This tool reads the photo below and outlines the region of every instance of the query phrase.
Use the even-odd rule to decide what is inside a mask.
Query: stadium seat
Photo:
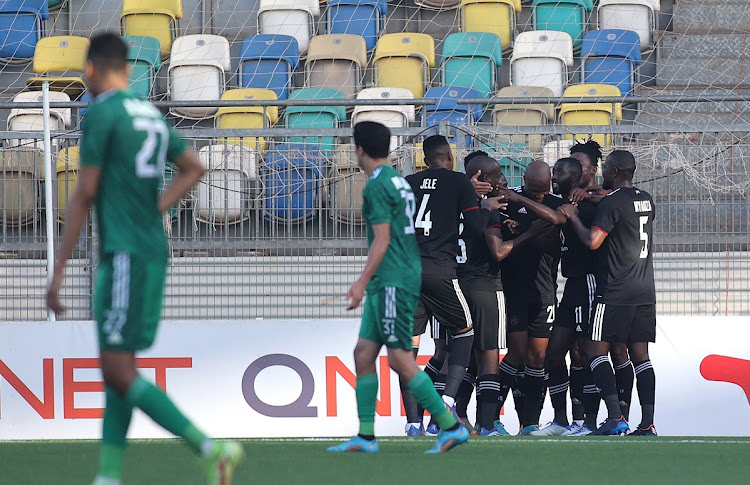
[[[285,111],[283,117],[286,128],[305,129],[336,128],[346,120],[346,109],[342,106],[290,106]],[[335,147],[336,137],[332,136],[307,136],[303,137],[291,137],[290,142],[294,144],[302,145],[309,149],[319,150],[328,155],[332,154]],[[341,91],[323,88],[306,88],[293,91],[289,100],[309,100],[346,99],[345,95]]]
[[[364,37],[367,51],[374,49],[385,23],[385,19],[388,13],[387,0],[330,0],[327,5],[326,12],[326,18],[327,30],[329,34],[354,34]]]
[[[522,10],[521,0],[462,0],[459,7],[459,18],[461,30],[465,32],[484,32],[493,33],[500,37],[503,51],[508,52],[513,46],[516,24],[516,14]]]
[[[77,185],[80,162],[80,150],[79,146],[70,146],[59,151],[55,164],[56,170],[57,197],[56,200],[57,218],[59,222],[64,222],[67,204],[75,190]]]
[[[315,17],[321,15],[318,0],[260,0],[257,16],[258,34],[277,34],[293,36],[298,42],[299,52],[303,54],[307,51],[310,40],[315,32]]]
[[[583,37],[588,29],[589,18],[593,8],[593,0],[533,0],[531,21],[533,30],[561,31],[567,33],[571,36],[574,49],[578,49],[581,45]]]
[[[462,86],[478,90],[483,97],[488,97],[494,92],[497,81],[497,69],[502,63],[502,48],[500,38],[495,34],[483,32],[464,32],[447,35],[443,43],[442,57],[440,69],[441,84],[448,86]]]
[[[43,108],[12,108],[8,117],[7,124],[9,131],[29,131],[42,132],[44,123]],[[71,108],[54,108],[50,107],[50,131],[61,131],[71,124]],[[13,102],[42,102],[42,91],[29,91],[20,93],[13,98]],[[41,137],[37,139],[9,139],[9,146],[31,146],[42,149],[43,141]],[[62,92],[50,91],[49,96],[50,103],[70,102],[69,96]],[[52,148],[57,150],[61,141],[53,137],[51,141]]]
[[[335,219],[344,223],[362,223],[362,193],[367,182],[367,175],[357,166],[353,143],[337,146],[333,158],[332,175],[330,185],[330,202],[331,216]]]
[[[154,37],[159,41],[161,56],[166,57],[170,55],[174,39],[178,36],[178,21],[183,17],[182,0],[123,0],[123,11],[120,17],[120,27],[122,36],[139,36]]]
[[[250,88],[269,89],[274,91],[280,99],[287,99],[293,84],[294,71],[299,67],[299,50],[297,41],[294,37],[286,35],[256,35],[248,37],[243,41],[238,69],[238,83],[240,88]]]
[[[141,37],[134,36],[122,38],[128,46],[127,60],[131,67],[130,84],[131,91],[137,96],[142,99],[147,99],[151,96],[157,73],[161,66],[161,59],[159,42],[156,38],[150,37]]]
[[[425,105],[425,126],[437,126],[442,122],[447,122],[453,126],[460,126],[471,125],[481,120],[482,114],[482,107],[479,105],[472,105],[458,104],[457,101],[463,98],[476,98],[481,97],[479,91],[474,89],[457,86],[445,86],[430,88],[425,95],[425,98],[436,98],[436,105]],[[462,146],[470,146],[470,136],[463,134],[465,137],[465,144]],[[451,140],[454,144],[458,137],[462,134],[460,133]]]
[[[553,104],[506,104],[500,103],[494,105],[492,112],[492,118],[494,126],[542,126],[555,121],[555,110]],[[508,86],[497,92],[495,98],[552,97],[554,94],[549,88],[530,86]],[[527,135],[498,135],[497,140],[507,142],[525,142],[533,152],[542,152],[543,136],[535,134]]]
[[[575,144],[575,140],[554,140],[545,144],[543,148],[543,161],[551,167],[553,167],[557,160],[570,156],[570,148]]]
[[[380,123],[390,128],[405,128],[415,121],[415,105],[363,105],[361,106],[356,106],[352,114],[352,126],[361,121],[372,121]],[[413,95],[410,90],[403,88],[368,88],[358,92],[357,99],[413,99]],[[390,150],[394,150],[402,144],[402,137],[398,136],[391,136]]]
[[[654,31],[657,27],[656,20],[656,12],[660,12],[660,0],[600,0],[597,6],[598,29],[618,29],[635,31],[639,36],[642,51],[651,50],[655,45]]]
[[[423,144],[420,141],[420,143],[413,145],[412,161],[413,161],[415,172],[421,171],[427,168],[424,158]],[[458,152],[457,147],[455,143],[450,143],[450,146],[454,161],[453,170],[456,170],[457,162],[459,156],[466,156],[466,149],[461,153]]]
[[[80,127],[88,108],[79,108],[78,115],[78,126]],[[79,101],[89,103],[94,99],[90,92],[86,91],[82,96]]]
[[[427,34],[415,33],[395,33],[385,35],[380,38],[377,44],[373,60],[374,68],[374,82],[377,87],[396,87],[410,89],[415,98],[421,98],[429,85],[430,75],[430,68],[435,67],[435,50],[433,38]]]
[[[231,224],[240,222],[248,218],[251,198],[253,190],[251,184],[258,180],[258,166],[255,151],[251,148],[228,144],[217,144],[202,147],[197,153],[206,170],[206,174],[194,190],[195,192],[193,211],[194,216],[197,221],[210,224]]]
[[[507,179],[508,187],[517,187],[523,185],[523,177],[526,167],[533,159],[530,147],[523,143],[505,142],[493,142],[480,145],[480,149],[485,151],[499,162],[503,173]]]
[[[627,30],[620,30],[609,29],[588,32],[584,38],[581,54],[582,59],[581,72],[582,83],[593,84],[610,84],[618,87],[623,94],[632,96],[637,80],[637,69],[641,62],[640,40],[637,33]]]
[[[49,10],[52,10],[58,8],[62,6],[64,0],[48,0],[48,6]]]
[[[37,218],[42,199],[41,192],[41,181],[44,177],[44,159],[42,150],[25,148],[21,149],[0,149],[0,202],[0,222],[12,226],[22,226],[32,222]]]
[[[613,124],[622,119],[622,107],[621,103],[582,102],[570,102],[562,104],[559,116],[559,123],[566,126],[585,125],[598,125],[607,126]],[[580,98],[610,96],[621,96],[620,90],[615,86],[603,84],[580,84],[568,87],[563,94],[566,97]],[[593,134],[592,138],[604,147],[611,145],[611,136],[607,134]],[[588,138],[590,134],[577,134],[573,135],[565,135],[565,139],[575,139]]]
[[[246,107],[223,107],[219,108],[215,117],[215,127],[222,129],[258,129],[269,128],[279,120],[278,106],[248,106]],[[246,100],[272,101],[277,99],[276,92],[266,89],[245,88],[241,89],[233,89],[227,90],[220,99],[229,101]],[[257,152],[263,152],[266,148],[266,141],[264,137],[229,137],[220,141],[222,143],[232,144],[252,148]]]
[[[34,56],[35,46],[44,33],[43,22],[49,18],[49,14],[47,0],[7,0],[0,3],[0,60],[6,63],[27,62]]]
[[[349,98],[354,98],[359,90],[362,83],[367,62],[367,54],[365,40],[361,36],[348,34],[330,34],[316,36],[311,40],[305,65],[306,87],[311,88],[325,88],[336,89],[342,92]]]
[[[571,36],[565,32],[551,31],[529,31],[518,35],[511,58],[510,75],[511,85],[547,87],[551,89],[555,96],[561,96],[564,89],[568,82],[568,68],[573,67],[573,49]]]
[[[27,79],[27,86],[32,89],[41,89],[43,81],[50,81],[50,90],[64,92],[72,99],[79,99],[85,90],[85,86],[80,74],[85,70],[86,58],[90,42],[88,38],[73,36],[41,37],[36,46],[32,66],[33,72],[43,76],[31,77]],[[51,76],[50,73],[60,73],[68,76]],[[79,74],[71,77],[71,73]]]
[[[324,176],[324,159],[322,154],[309,146],[290,144],[279,144],[267,153],[262,173],[262,186],[264,191],[261,198],[264,203],[264,211],[266,218],[280,222],[301,222],[313,218],[321,206],[321,186]]]
[[[460,0],[415,0],[414,2],[417,6],[425,9],[442,11],[447,10],[458,8],[460,4]]]
[[[172,47],[170,62],[168,73],[169,81],[169,93],[173,101],[218,101],[225,89],[226,75],[231,69],[230,53],[228,40],[223,36],[198,34],[182,36],[176,39]],[[191,119],[202,119],[213,116],[218,110],[214,107],[180,107],[169,109],[172,114]]]

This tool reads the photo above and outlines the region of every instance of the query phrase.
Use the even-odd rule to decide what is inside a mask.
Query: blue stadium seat
[[[607,29],[588,32],[584,37],[581,54],[583,60],[581,71],[581,77],[582,83],[599,84],[606,84],[618,87],[623,94],[632,96],[636,81],[637,68],[641,63],[641,45],[638,33],[628,30]]]
[[[496,34],[483,32],[462,32],[448,35],[443,42],[442,58],[440,72],[442,85],[462,86],[477,89],[483,97],[491,97],[497,83],[497,69],[502,63],[502,51],[501,40]]]
[[[88,91],[86,91],[82,96],[79,101],[84,102],[90,103],[93,99],[93,98],[92,94]],[[79,112],[79,127],[81,126],[80,124],[85,116],[86,113],[88,108],[80,108],[78,114]]]
[[[324,158],[321,152],[302,145],[294,144],[279,144],[267,152],[262,174],[264,191],[262,195],[265,217],[272,220],[287,222],[301,222],[314,217],[321,206],[321,186],[324,179]]]
[[[287,99],[293,83],[293,75],[299,64],[299,50],[297,40],[292,36],[276,34],[262,34],[248,37],[243,41],[238,69],[238,82],[240,88],[252,88],[269,89],[275,92],[279,99]]]
[[[43,34],[42,21],[47,20],[49,16],[47,0],[5,0],[0,3],[0,57],[6,62],[30,61],[34,55],[36,44]]]
[[[352,34],[359,35],[365,38],[368,51],[374,49],[384,25],[385,18],[388,13],[387,0],[329,0],[326,12],[326,21],[329,34]]]
[[[457,100],[464,98],[477,98],[482,97],[479,91],[475,89],[457,86],[445,86],[441,87],[430,88],[425,95],[425,98],[436,98],[436,105],[425,106],[425,122],[426,126],[437,126],[440,122],[445,121],[455,126],[468,125],[481,120],[482,116],[482,107],[478,105],[468,105],[458,104]],[[450,142],[455,143],[455,138]],[[467,147],[469,141],[467,136]]]

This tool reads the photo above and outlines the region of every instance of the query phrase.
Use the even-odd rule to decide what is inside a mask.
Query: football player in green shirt
[[[440,453],[466,442],[469,436],[468,430],[460,424],[435,390],[429,376],[418,368],[412,350],[413,318],[421,287],[421,259],[415,235],[414,220],[416,205],[414,195],[408,182],[390,165],[388,157],[391,134],[386,126],[372,122],[362,122],[355,125],[353,130],[357,162],[369,177],[363,193],[363,214],[366,224],[370,254],[361,275],[348,292],[349,310],[357,308],[367,292],[359,336],[354,355],[357,378],[355,390],[360,424],[359,434],[348,441],[327,449],[332,452],[377,452],[379,448],[374,435],[374,421],[378,383],[375,364],[382,345],[387,347],[389,365],[404,381],[418,402],[434,416],[440,427],[437,443],[426,453]]]
[[[126,59],[127,47],[118,35],[105,33],[92,38],[87,57],[85,76],[88,89],[95,97],[83,122],[81,146],[81,167],[78,186],[69,203],[62,244],[47,297],[47,306],[60,315],[65,309],[59,299],[66,263],[71,256],[90,207],[96,206],[100,249],[95,291],[94,312],[98,329],[101,367],[105,383],[106,400],[99,469],[94,485],[120,485],[127,430],[134,408],[139,408],[165,429],[183,438],[200,457],[210,484],[230,484],[236,465],[244,454],[241,446],[234,442],[218,442],[208,438],[181,413],[163,391],[140,376],[136,368],[135,353],[148,348],[153,342],[160,317],[168,255],[168,245],[164,230],[163,213],[196,185],[205,172],[201,163],[187,145],[166,123],[158,110],[151,103],[137,99],[128,90],[129,68]],[[166,160],[178,166],[179,173],[162,194],[160,190]]]

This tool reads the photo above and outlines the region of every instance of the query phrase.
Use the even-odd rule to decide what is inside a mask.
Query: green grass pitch
[[[580,439],[476,438],[447,454],[426,456],[422,453],[435,441],[429,438],[385,438],[380,440],[381,452],[375,455],[326,453],[325,448],[338,440],[243,440],[247,455],[235,478],[235,484],[427,484],[538,483],[561,484],[575,483],[676,484],[729,484],[750,483],[750,438],[586,438]],[[90,484],[96,469],[98,443],[93,441],[0,442],[0,483],[11,485],[40,484]],[[189,485],[203,483],[201,471],[189,450],[179,441],[132,441],[126,456],[124,484]]]

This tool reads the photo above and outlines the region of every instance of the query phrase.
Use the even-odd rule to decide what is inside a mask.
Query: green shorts
[[[142,260],[135,255],[124,252],[103,255],[97,270],[94,307],[97,323],[100,348],[110,350],[134,351],[146,349],[151,346],[154,340],[161,314],[167,262],[163,260]]]
[[[396,287],[388,286],[374,292],[368,292],[365,303],[359,337],[383,344],[387,347],[412,350],[413,319],[418,299],[418,296]]]

